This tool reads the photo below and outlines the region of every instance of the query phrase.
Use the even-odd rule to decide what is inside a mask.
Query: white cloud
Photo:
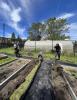
[[[70,18],[76,15],[73,13],[65,13],[61,15],[56,19],[60,19],[64,18],[65,19]]]
[[[17,8],[19,9],[14,9],[10,14],[11,19],[12,21],[17,23],[17,22],[21,21],[20,12],[21,12],[21,8]]]
[[[77,23],[72,23],[69,25],[70,29],[77,30]]]
[[[11,34],[7,33],[6,36],[7,38],[11,38]]]
[[[11,11],[11,10],[7,3],[3,2],[1,2],[0,8],[1,8],[7,11]]]
[[[25,11],[24,13],[29,25],[30,25],[31,20],[33,17],[33,0],[20,0],[20,3],[22,7]]]
[[[23,34],[23,33],[25,30],[25,28],[20,28],[17,23],[12,23],[14,22],[8,24],[15,29],[19,34]]]
[[[3,16],[6,20],[7,24],[16,30],[19,34],[23,34],[25,30],[24,28],[19,27],[18,21],[19,22],[20,22],[22,18],[21,19],[20,12],[23,10],[19,7],[20,8],[17,8],[10,2],[9,6],[7,3],[3,2],[1,2],[1,4],[0,8],[1,12],[0,12],[2,16],[3,14]],[[11,3],[12,7],[10,5]]]
[[[68,25],[69,29],[69,33],[65,33],[71,37],[71,39],[76,40],[77,40],[77,21],[76,23],[72,23]]]
[[[45,24],[45,21],[41,21],[42,24]]]
[[[77,22],[75,23],[71,23],[68,25],[69,29],[69,32],[65,34],[71,37],[71,39],[76,40],[77,38]],[[76,15],[73,13],[65,13],[56,18],[59,19],[63,19],[61,18],[68,19],[74,17]]]

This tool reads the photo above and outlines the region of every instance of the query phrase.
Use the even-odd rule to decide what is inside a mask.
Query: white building
[[[70,40],[58,41],[53,41],[53,42],[49,40],[39,41],[29,41],[29,40],[25,42],[24,48],[27,50],[34,50],[36,45],[36,49],[43,50],[44,51],[48,51],[52,50],[52,46],[53,44],[53,49],[54,47],[58,42],[61,47],[62,52],[73,53],[73,42],[75,42]]]

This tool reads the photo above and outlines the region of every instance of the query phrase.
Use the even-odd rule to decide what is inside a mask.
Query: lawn
[[[14,48],[12,47],[8,48],[4,48],[0,49],[0,53],[5,53],[10,54],[14,54]]]
[[[28,56],[32,57],[37,58],[38,56],[39,51],[37,49],[35,53],[35,50],[29,51],[31,50],[28,51],[24,49],[23,48],[20,52],[22,56]]]
[[[0,49],[0,53],[13,54],[14,54],[14,50],[11,46],[11,48],[4,48]],[[0,65],[14,60],[16,59],[13,57],[8,57],[8,58],[0,60]]]
[[[61,60],[69,63],[77,64],[77,56],[69,55],[62,55],[61,58]]]
[[[75,56],[72,54],[61,54],[61,59],[59,60],[70,63],[77,64],[77,55]],[[50,59],[55,58],[55,54],[50,52],[46,52],[44,55],[44,56],[46,59]]]
[[[64,56],[62,53],[61,57],[61,61],[67,62],[70,63],[77,64],[77,54],[75,57],[73,54],[69,54],[68,56],[68,54],[64,54]],[[38,52],[36,51],[37,52],[33,51],[29,52],[24,50],[21,51],[23,51],[22,55],[31,56],[33,56],[35,58],[38,56],[39,52],[38,50]],[[50,52],[44,52],[43,55],[45,59],[50,59],[55,58],[55,54]]]
[[[7,63],[16,59],[13,57],[9,57],[5,59],[1,59],[0,61],[0,65],[3,64]]]
[[[66,54],[62,55],[64,54],[61,55],[61,60],[67,62],[77,64],[77,56],[76,54],[75,58],[73,54],[70,55]],[[22,56],[28,56],[32,57],[37,58],[40,51],[38,50],[37,49],[35,53],[35,50],[31,51],[27,51],[23,49],[20,51],[20,52]],[[1,52],[9,54],[13,54],[14,56],[14,48],[12,47],[13,48],[8,48],[0,49],[0,53]],[[54,58],[54,55],[56,54],[49,52],[44,52],[43,55],[45,59],[49,59]]]

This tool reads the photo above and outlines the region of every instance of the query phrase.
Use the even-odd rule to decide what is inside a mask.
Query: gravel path
[[[54,94],[52,86],[50,82],[51,76],[51,65],[52,67],[51,63],[52,65],[51,61],[44,61],[41,66],[35,78],[33,83],[32,84],[32,85],[27,93],[24,97],[23,100],[55,100]]]

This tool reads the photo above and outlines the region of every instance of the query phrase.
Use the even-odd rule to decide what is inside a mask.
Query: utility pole
[[[52,53],[53,51],[53,36],[52,38]]]
[[[3,37],[5,37],[5,24],[3,24]]]
[[[5,24],[3,24],[3,36],[2,40],[3,46],[4,48],[5,38]]]
[[[35,53],[36,51],[36,38],[35,40]]]

